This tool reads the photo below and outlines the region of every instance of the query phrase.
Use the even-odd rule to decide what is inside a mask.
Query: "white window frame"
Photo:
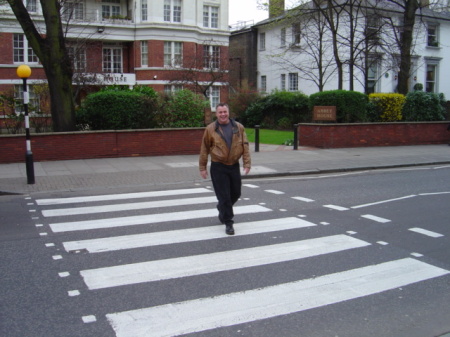
[[[286,89],[286,74],[281,74],[280,79],[280,87],[282,91],[285,91]]]
[[[141,21],[148,21],[148,4],[146,0],[143,0],[141,4]]]
[[[29,45],[27,40],[24,34],[13,34],[13,59],[14,63],[36,64],[40,61],[37,56]]]
[[[38,9],[37,4],[37,0],[26,0],[26,8],[29,13],[37,13]]]
[[[289,86],[288,91],[298,91],[298,73],[289,73]]]
[[[209,87],[206,93],[209,101],[210,101],[211,110],[214,112],[216,108],[216,107],[220,102],[220,86],[212,86],[210,87]]]
[[[301,30],[300,23],[294,23],[291,28],[292,30],[292,45],[295,46],[300,46],[301,40]]]
[[[167,95],[172,95],[178,92],[179,91],[183,90],[183,86],[181,85],[172,84],[170,85],[164,85],[164,93]]]
[[[164,0],[164,14],[163,12],[164,20],[165,22],[180,23],[181,23],[182,7],[182,0]]]
[[[263,50],[262,51],[266,49],[266,34],[267,33],[263,32],[259,34],[259,50]]]
[[[102,17],[103,20],[107,20],[116,17],[121,16],[121,7],[120,0],[102,0],[103,5],[102,3],[101,9]]]
[[[266,93],[267,91],[267,77],[266,75],[262,75],[260,79],[260,90],[262,93]]]
[[[280,47],[285,47],[286,45],[286,28],[282,28],[280,34]]]
[[[439,47],[440,43],[439,38],[439,24],[432,23],[428,23],[427,26],[427,47],[435,48]]]
[[[19,85],[14,85],[14,110],[17,115],[22,114],[24,114],[24,106],[23,102],[24,98],[23,93],[23,85],[21,84]],[[33,108],[37,109],[38,112],[40,108],[39,98],[36,95],[34,90],[34,86],[30,85],[27,85],[27,89],[29,100],[29,107],[33,110],[35,110]],[[29,112],[31,113],[31,114],[35,112],[33,111]]]
[[[76,72],[86,72],[86,48],[82,47],[73,46],[69,45],[67,48],[68,53],[71,59],[72,65],[72,69]]]
[[[206,69],[219,69],[220,65],[220,46],[207,45],[203,45],[203,68]]]
[[[166,41],[164,43],[164,66],[167,67],[177,67],[177,68],[182,66],[183,56],[183,47],[182,42]]]
[[[102,66],[103,72],[108,73],[123,73],[123,62],[122,47],[116,46],[112,46],[104,45],[102,49]]]
[[[369,59],[369,63],[370,63],[367,68],[367,74],[368,84],[367,82],[368,88],[365,90],[369,93],[374,93],[379,92],[379,83],[378,78],[379,80],[380,66],[380,61],[374,58],[373,59]],[[373,91],[369,91],[368,89],[373,87]],[[369,86],[369,82],[374,84],[372,85],[374,86]]]
[[[147,67],[148,65],[148,42],[146,39],[145,41],[141,41],[140,51],[141,57],[141,66],[143,67]]]
[[[440,59],[434,58],[425,58],[425,81],[424,90],[427,92],[439,93],[439,64]],[[434,77],[430,77],[430,68],[434,69],[432,73]],[[430,90],[429,85],[432,84],[433,86],[432,90]]]
[[[210,28],[219,28],[219,8],[218,6],[214,6],[204,5],[203,8],[203,27]]]
[[[61,9],[61,18],[66,21],[75,20],[84,20],[84,3],[83,1],[73,0],[68,0],[64,2],[63,1],[63,5]]]

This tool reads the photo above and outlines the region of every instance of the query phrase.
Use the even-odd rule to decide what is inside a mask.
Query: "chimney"
[[[269,0],[269,18],[277,17],[278,16],[284,14],[285,4],[284,0]]]

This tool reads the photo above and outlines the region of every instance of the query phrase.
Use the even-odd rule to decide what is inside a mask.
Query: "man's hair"
[[[216,111],[218,107],[227,107],[228,111],[229,109],[229,107],[227,103],[220,103],[216,105]]]

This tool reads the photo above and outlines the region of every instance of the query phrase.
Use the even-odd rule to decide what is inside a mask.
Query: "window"
[[[37,12],[37,0],[27,0],[26,3],[26,7],[27,11],[31,13],[32,12]]]
[[[203,45],[203,67],[209,69],[218,69],[220,65],[220,46]]]
[[[148,19],[148,5],[146,1],[143,1],[141,5],[141,20],[143,21],[147,21]]]
[[[218,24],[219,8],[214,6],[203,6],[203,26],[206,27],[214,28],[218,28]]]
[[[167,95],[172,95],[179,91],[183,90],[183,86],[181,85],[165,85],[164,88],[164,93]]]
[[[300,24],[298,23],[296,23],[292,25],[292,44],[296,46],[298,46],[300,43],[301,39],[301,35]]]
[[[146,41],[141,41],[141,66],[148,66],[148,42]]]
[[[66,21],[75,20],[83,20],[84,18],[84,6],[82,1],[78,1],[74,0],[76,1],[67,1],[63,2],[63,7],[62,5],[61,13],[62,19]]]
[[[85,48],[82,47],[78,48],[75,46],[68,46],[67,49],[72,65],[72,69],[76,72],[85,72],[86,70],[86,52]]]
[[[430,63],[432,64],[427,64],[426,69],[426,86],[425,91],[434,93],[437,92],[437,80],[436,82],[437,74],[437,64],[436,64]]]
[[[438,25],[428,24],[427,35],[427,46],[432,47],[439,47],[438,30]]]
[[[112,4],[108,4],[102,5],[102,18],[105,19],[114,18],[118,18],[122,15],[121,14],[120,0],[102,0],[103,3],[110,3]],[[119,5],[114,5],[114,4],[118,4]]]
[[[267,92],[267,79],[265,75],[263,76],[261,76],[261,92]]]
[[[367,85],[366,92],[367,94],[374,93],[377,91],[376,85],[378,80],[378,63],[376,59],[371,59],[369,61],[367,77]]]
[[[182,43],[180,42],[164,42],[164,66],[173,67],[180,67],[182,64]]]
[[[285,74],[281,74],[281,78],[280,78],[281,80],[280,87],[282,91],[285,91],[286,89],[286,76]]]
[[[375,16],[376,15],[372,15],[368,17],[367,18],[366,36],[368,42],[369,41],[373,43],[378,43],[379,41],[379,32],[381,24],[380,21],[379,17]]]
[[[14,62],[21,63],[38,63],[38,58],[31,47],[28,46],[28,42],[26,38],[25,38],[23,34],[14,34],[13,41],[13,56]]]
[[[260,50],[265,50],[265,41],[266,43],[265,37],[266,37],[265,33],[260,33],[260,47],[259,45],[260,49],[259,47]]]
[[[103,72],[110,73],[122,73],[122,48],[120,47],[116,47],[110,46],[112,47],[103,47]]]
[[[23,100],[24,101],[23,85],[15,85],[14,88],[15,107],[14,107],[16,115],[17,114],[23,114],[24,112]],[[33,86],[27,85],[27,90],[29,97],[29,101],[28,105],[29,109],[30,112],[34,111],[38,111],[40,106],[38,97],[36,96],[35,91]]]
[[[298,91],[298,73],[289,73],[289,91]]]
[[[280,39],[280,45],[281,47],[285,47],[286,45],[286,28],[282,28],[281,30]]]
[[[164,21],[171,22],[181,22],[181,0],[164,0]]]
[[[207,91],[207,96],[210,102],[211,107],[212,111],[215,111],[215,107],[220,103],[220,87],[218,86],[211,86]]]

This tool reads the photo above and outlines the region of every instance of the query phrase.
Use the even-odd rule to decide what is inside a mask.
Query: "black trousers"
[[[216,162],[212,162],[210,170],[211,177],[215,193],[218,200],[218,209],[223,220],[226,225],[231,225],[234,223],[233,218],[234,217],[233,206],[241,195],[241,176],[239,163],[232,165],[226,165]]]

